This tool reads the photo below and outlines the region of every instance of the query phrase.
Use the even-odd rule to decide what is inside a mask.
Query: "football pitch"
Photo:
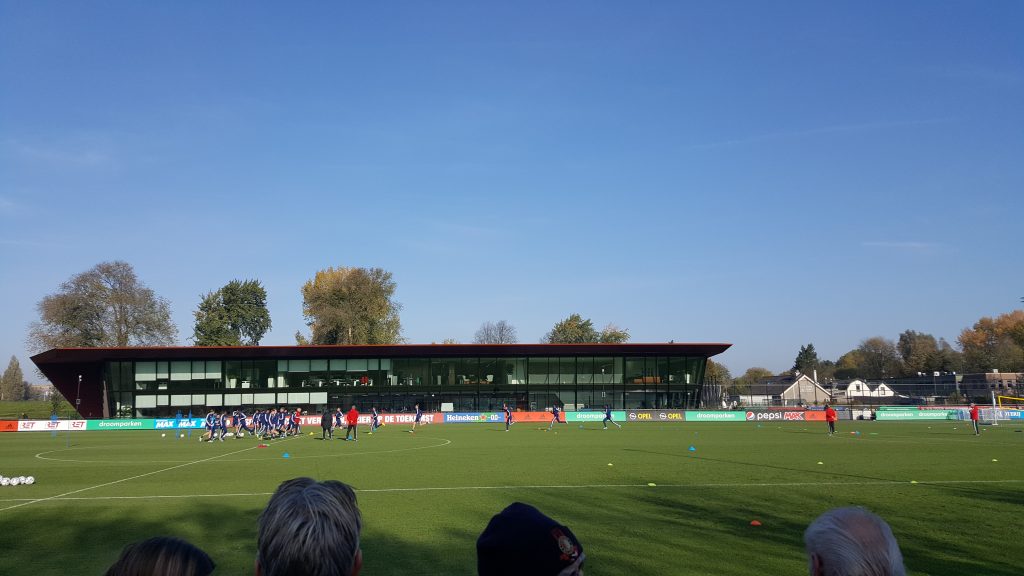
[[[36,477],[33,486],[0,487],[0,574],[102,574],[127,543],[158,535],[175,535],[192,541],[213,556],[221,575],[252,574],[257,517],[279,482],[298,476],[341,480],[356,488],[363,517],[364,575],[475,575],[475,540],[493,514],[515,500],[530,503],[571,528],[585,545],[587,575],[807,574],[801,533],[815,516],[834,506],[861,505],[879,514],[893,526],[911,574],[1021,575],[1020,527],[1024,514],[1024,424],[1003,423],[975,437],[963,422],[893,423],[840,421],[840,435],[827,437],[824,423],[630,424],[602,431],[600,424],[564,425],[549,433],[542,424],[518,423],[506,434],[503,426],[486,424],[428,425],[410,435],[406,426],[388,425],[371,436],[362,429],[359,442],[320,441],[320,430],[307,427],[305,436],[270,442],[266,449],[250,438],[208,444],[151,431],[23,433],[0,434],[0,475]]]

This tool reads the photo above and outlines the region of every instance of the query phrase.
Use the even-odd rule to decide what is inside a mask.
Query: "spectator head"
[[[356,495],[350,486],[337,481],[318,482],[309,478],[297,478],[281,483],[258,519],[257,553],[255,571],[258,576],[283,576],[297,574],[309,576],[357,576],[363,562],[360,547],[361,516],[356,503]]]
[[[126,546],[118,559],[106,572],[106,576],[207,576],[213,571],[215,564],[207,554],[188,542],[177,538],[167,537],[156,537]]]
[[[862,508],[856,507],[846,507],[827,511],[812,522],[805,532],[804,537],[811,576],[905,576],[905,570],[899,546],[888,524],[878,516]]]
[[[478,576],[582,576],[585,557],[582,546],[570,529],[548,517],[532,506],[516,502],[493,517],[477,541]]]

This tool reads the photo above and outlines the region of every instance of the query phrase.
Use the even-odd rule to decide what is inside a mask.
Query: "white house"
[[[769,379],[750,386],[749,393],[732,397],[749,405],[785,405],[789,406],[801,404],[820,404],[831,400],[831,394],[806,374],[799,374],[795,376],[782,376]]]
[[[857,399],[866,398],[888,398],[893,397],[897,394],[885,383],[880,383],[874,387],[868,382],[858,379],[838,384],[835,386],[837,398]]]

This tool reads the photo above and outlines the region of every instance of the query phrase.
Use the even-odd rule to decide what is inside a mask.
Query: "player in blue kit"
[[[227,432],[228,424],[228,417],[225,411],[222,410],[218,412],[217,419],[217,425],[219,432],[219,439],[222,443]]]
[[[338,429],[343,426],[344,414],[342,411],[341,407],[338,407],[334,413],[333,428]]]
[[[621,429],[621,425],[615,422],[612,417],[612,411],[610,405],[605,405],[605,417],[602,422],[603,424],[603,429],[607,429],[608,422],[610,422],[616,426]]]
[[[368,434],[372,435],[376,429],[380,427],[380,423],[379,414],[375,406],[371,408],[371,429]]]
[[[417,426],[421,425],[422,412],[418,403],[415,406],[415,417],[412,428],[409,432],[414,433]]]
[[[512,413],[512,411],[507,404],[508,403],[503,403],[503,411],[505,415],[505,432],[509,431],[510,426],[514,423]]]
[[[290,427],[290,420],[287,416],[285,408],[281,407],[277,412],[275,420],[275,434],[279,437],[287,437]]]
[[[213,409],[211,407],[205,419],[205,428],[206,432],[200,437],[199,441],[201,442],[205,440],[212,441],[213,438],[216,420],[216,415]]]
[[[256,410],[253,416],[253,425],[255,429],[256,436],[261,439],[264,435],[266,431],[265,420],[265,410]]]
[[[556,404],[552,408],[552,419],[547,430],[551,429],[555,423],[560,423],[560,409]],[[562,422],[566,424],[568,422]]]
[[[244,431],[249,431],[250,436],[254,435],[254,429],[248,425],[248,417],[244,411],[241,408],[234,410],[233,414],[235,429],[235,438],[240,440],[244,435]]]

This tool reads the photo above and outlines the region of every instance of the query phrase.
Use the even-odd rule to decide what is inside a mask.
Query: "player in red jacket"
[[[973,427],[976,435],[980,435],[979,424],[979,408],[975,403],[971,403],[969,412]]]
[[[358,441],[357,432],[359,413],[354,404],[345,416],[347,425],[345,441],[347,441],[351,435],[353,441]]]
[[[835,434],[835,425],[837,418],[837,413],[829,404],[825,404],[825,418],[827,422],[829,432],[827,433],[831,436]]]

